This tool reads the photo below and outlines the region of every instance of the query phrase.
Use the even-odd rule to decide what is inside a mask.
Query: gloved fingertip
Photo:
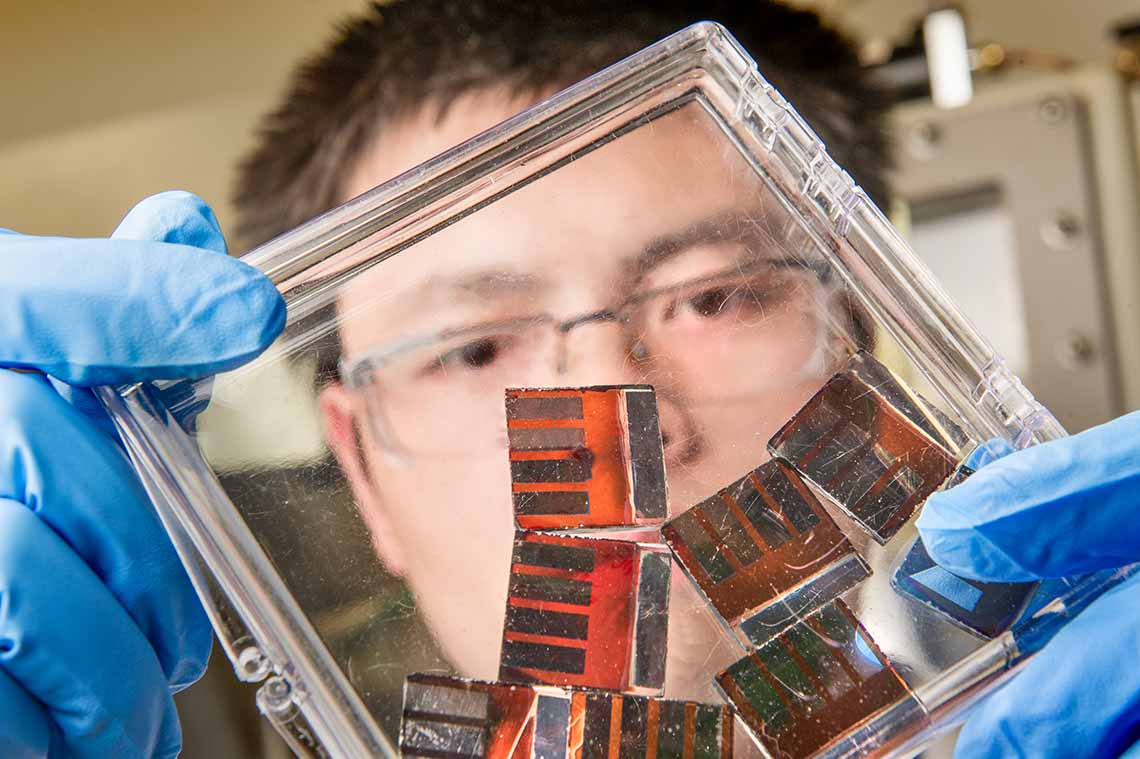
[[[934,494],[926,502],[916,524],[927,552],[936,563],[952,573],[968,579],[987,581],[1022,582],[1038,579],[1036,575],[1029,573],[986,536],[983,523],[979,522],[985,512],[970,496],[975,489],[967,487],[969,480],[956,488]]]
[[[228,251],[220,226],[212,209],[200,197],[185,191],[167,191],[149,197],[141,201],[130,210],[112,234],[112,238],[180,244],[214,251],[224,254]]]
[[[287,311],[284,299],[272,282],[259,271],[240,262],[234,261],[247,270],[248,277],[240,286],[240,297],[229,299],[219,303],[219,311],[214,316],[218,323],[229,322],[234,326],[230,334],[229,355],[222,357],[211,373],[230,369],[245,363],[265,351],[283,331],[286,323]],[[222,309],[229,313],[221,313]]]
[[[194,619],[185,621],[183,625],[183,633],[181,637],[182,650],[182,658],[169,676],[171,693],[178,693],[196,683],[206,672],[213,645],[213,631],[205,611],[198,605]]]

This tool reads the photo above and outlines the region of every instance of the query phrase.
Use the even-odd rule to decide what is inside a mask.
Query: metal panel
[[[1080,429],[1106,420],[1122,411],[1120,382],[1102,242],[1087,112],[1083,100],[1056,81],[1057,89],[1043,93],[1013,89],[975,101],[969,108],[942,112],[927,106],[901,108],[894,116],[899,147],[895,188],[916,212],[918,222],[938,214],[995,202],[1011,223],[1027,353],[1025,375],[1028,387],[1071,429]],[[987,333],[985,313],[972,316]],[[977,271],[977,278],[984,281],[987,271]]]

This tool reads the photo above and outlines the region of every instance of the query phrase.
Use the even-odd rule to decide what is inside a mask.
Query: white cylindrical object
[[[924,20],[923,31],[932,98],[936,106],[947,109],[963,106],[969,102],[973,93],[968,45],[964,19],[958,9],[949,8],[930,13]]]

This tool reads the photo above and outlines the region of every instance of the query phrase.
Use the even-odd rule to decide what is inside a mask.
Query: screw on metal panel
[[[1066,103],[1060,98],[1054,96],[1045,98],[1039,105],[1038,112],[1041,119],[1048,124],[1058,124],[1065,120],[1068,114],[1068,109]]]
[[[940,147],[944,137],[943,131],[939,125],[930,121],[921,121],[913,125],[907,140],[910,151],[916,158],[928,158],[935,154]]]
[[[1080,237],[1082,233],[1082,226],[1081,219],[1075,214],[1066,210],[1061,210],[1050,219],[1046,221],[1042,228],[1041,233],[1042,240],[1048,245],[1056,249],[1066,248]]]
[[[270,668],[269,661],[258,647],[250,646],[241,650],[238,656],[239,678],[245,682],[256,682],[262,680],[269,674]]]
[[[1065,368],[1074,369],[1087,367],[1093,364],[1097,358],[1097,350],[1094,340],[1086,335],[1077,333],[1070,336],[1058,347],[1057,356],[1058,360]]]

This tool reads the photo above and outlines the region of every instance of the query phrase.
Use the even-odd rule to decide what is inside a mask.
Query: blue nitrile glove
[[[284,326],[284,303],[270,282],[250,267],[228,257],[214,215],[202,201],[186,193],[167,193],[145,200],[129,213],[110,240],[33,237],[0,231],[0,366],[39,370],[53,376],[0,369],[0,756],[10,759],[29,757],[143,757],[176,755],[182,740],[171,694],[197,680],[204,668],[211,642],[210,626],[169,540],[122,451],[85,390],[65,388],[177,377],[199,377],[237,366],[265,349]]]
[[[1071,437],[1001,456],[955,488],[930,497],[917,523],[928,552],[939,564],[960,575],[983,580],[1018,581],[1074,575],[1140,561],[1140,411]],[[964,725],[957,747],[958,757],[1113,757],[1140,754],[1140,576],[1132,577],[1099,598],[1055,636],[1008,685],[986,700]]]

